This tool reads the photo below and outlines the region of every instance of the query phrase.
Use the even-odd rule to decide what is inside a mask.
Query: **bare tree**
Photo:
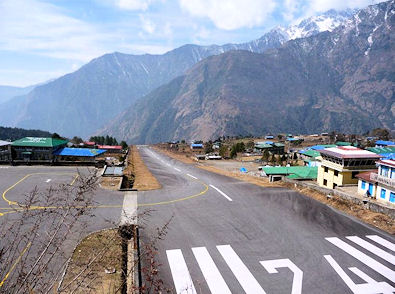
[[[109,248],[117,236],[113,235],[93,250],[85,261],[67,282],[63,280],[71,254],[70,250],[80,240],[87,235],[89,224],[94,216],[94,211],[97,206],[93,197],[98,182],[95,173],[91,173],[86,176],[80,174],[74,185],[63,184],[41,191],[37,186],[26,196],[24,201],[12,206],[0,219],[0,293],[94,293],[97,288],[98,277],[94,269],[96,265],[112,254]],[[132,285],[133,293],[150,293],[169,292],[164,289],[163,282],[158,276],[160,265],[156,260],[158,252],[156,244],[165,237],[171,219],[154,233],[148,242],[144,242],[138,251],[137,258],[131,268],[123,267],[122,272],[123,280],[120,286],[113,289],[113,293],[125,293],[127,276],[141,272],[141,285]],[[137,216],[139,223],[135,225],[118,227],[118,224],[107,220],[111,228],[118,228],[119,234],[125,241],[132,237],[136,239],[139,227],[143,227],[151,212],[147,210]]]

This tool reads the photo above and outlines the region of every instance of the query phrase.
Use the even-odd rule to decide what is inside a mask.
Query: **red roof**
[[[122,150],[122,146],[117,145],[119,146],[102,145],[98,145],[98,149],[102,149],[117,150]]]
[[[91,146],[93,146],[97,144],[95,142],[87,141],[83,143],[86,145]]]
[[[360,173],[355,176],[358,178],[366,181],[368,182],[375,183],[377,182],[373,180],[372,181],[370,177],[371,175],[372,174],[376,174],[379,172],[376,170],[372,171],[369,171]]]
[[[390,166],[395,167],[395,160],[380,160],[376,162],[383,165],[387,165]]]

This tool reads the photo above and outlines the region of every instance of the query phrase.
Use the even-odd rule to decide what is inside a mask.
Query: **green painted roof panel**
[[[316,179],[317,177],[318,171],[318,167],[298,166],[293,166],[289,167],[265,167],[261,169],[268,175],[292,175],[292,177],[291,178],[310,179]]]
[[[13,142],[11,146],[30,147],[53,147],[65,144],[67,144],[66,140],[57,139],[53,138],[48,138],[30,137],[26,137],[21,139],[20,139]]]

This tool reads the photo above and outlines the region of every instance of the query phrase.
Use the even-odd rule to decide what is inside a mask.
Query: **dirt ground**
[[[140,154],[136,146],[131,146],[128,159],[128,166],[125,168],[124,173],[126,175],[134,175],[134,183],[133,188],[139,191],[145,191],[159,189],[161,188],[161,185],[148,169],[141,158]]]
[[[117,229],[111,229],[94,233],[82,240],[75,250],[70,261],[65,277],[62,284],[62,287],[69,285],[64,293],[89,293],[106,294],[119,293],[122,285],[122,240]]]
[[[208,161],[201,161],[198,163],[182,154],[178,154],[159,148],[155,149],[173,158],[178,159],[186,163],[194,163],[198,167],[213,172],[248,182],[263,187],[286,187],[297,191],[305,195],[313,198],[319,201],[357,218],[369,224],[379,228],[391,234],[395,234],[395,222],[387,215],[380,213],[373,212],[365,208],[361,205],[356,204],[338,197],[334,197],[328,200],[325,195],[308,188],[301,189],[296,187],[292,184],[288,184],[284,182],[280,181],[273,183],[269,183],[268,178],[259,176],[258,168],[259,164],[251,162],[242,162],[234,160]],[[240,167],[244,167],[248,170],[248,174],[244,174],[239,171]]]
[[[167,150],[163,148],[159,148],[158,146],[152,146],[153,149],[163,153],[168,156],[178,160],[185,163],[190,164],[195,164],[197,161],[191,158],[192,153],[187,153],[172,151]]]
[[[118,190],[118,189],[120,182],[123,179],[120,177],[101,177],[100,179],[100,183],[99,183],[102,188],[110,190]]]

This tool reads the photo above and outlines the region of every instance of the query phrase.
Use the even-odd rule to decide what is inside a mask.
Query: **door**
[[[371,183],[369,183],[369,188],[368,189],[369,195],[373,196],[373,184]]]

